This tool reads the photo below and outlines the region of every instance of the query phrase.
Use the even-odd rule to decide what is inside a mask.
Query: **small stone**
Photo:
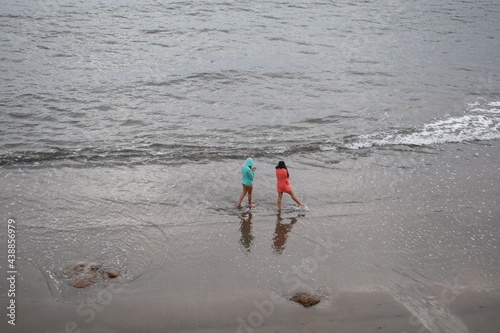
[[[72,286],[76,288],[84,288],[93,284],[97,282],[96,281],[95,277],[89,276],[83,276],[79,275],[72,278]]]
[[[119,269],[114,268],[109,270],[108,270],[104,272],[104,275],[108,275],[106,276],[112,279],[117,277],[121,275],[122,275],[122,271]]]
[[[305,307],[308,307],[313,306],[319,303],[320,303],[321,300],[323,296],[314,295],[310,295],[306,293],[300,292],[302,293],[297,293],[292,297],[289,299],[298,303],[299,303]]]
[[[101,264],[90,264],[89,269],[90,267],[90,270],[94,272],[98,271],[101,267]]]
[[[74,272],[82,272],[85,268],[85,264],[83,263],[80,263],[70,266],[70,270]]]

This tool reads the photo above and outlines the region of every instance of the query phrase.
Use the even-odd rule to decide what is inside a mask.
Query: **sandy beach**
[[[19,297],[19,315],[16,327],[8,326],[6,332],[91,332],[100,333],[123,332],[183,332],[187,333],[228,332],[323,332],[327,331],[360,333],[371,332],[395,332],[399,333],[426,332],[438,332],[427,329],[426,325],[386,291],[349,291],[337,290],[327,300],[312,308],[306,308],[282,298],[273,299],[271,290],[243,290],[239,292],[214,293],[209,291],[202,295],[186,292],[179,296],[165,289],[153,287],[162,283],[168,284],[168,279],[159,278],[132,289],[116,285],[100,292],[98,302],[86,304],[63,304],[56,302],[45,288],[39,288],[46,281],[34,278],[39,274],[27,266],[22,278],[23,296]],[[449,307],[450,315],[459,318],[466,328],[463,332],[497,332],[500,290],[464,290],[460,286],[460,290],[437,288],[422,301],[427,303]],[[453,326],[449,326],[444,332],[452,332]],[[26,276],[31,274],[28,284]]]
[[[44,168],[2,170],[2,188],[19,196],[6,213],[18,224],[17,318],[15,326],[1,323],[7,332],[259,332],[322,332],[328,330],[344,332],[496,332],[499,305],[498,246],[498,177],[495,147],[483,147],[481,153],[455,151],[451,147],[447,158],[434,159],[434,155],[415,152],[406,160],[394,159],[390,152],[345,161],[331,169],[310,164],[299,156],[291,165],[292,185],[308,205],[308,210],[294,208],[290,198],[285,199],[283,212],[277,213],[273,178],[274,160],[259,160],[254,192],[257,208],[237,210],[235,203],[239,193],[238,168],[224,162],[201,163],[194,166],[141,166],[129,168]],[[60,273],[69,266],[78,262],[121,268],[126,274],[115,279],[100,280],[87,288],[74,288]],[[289,300],[297,291],[323,296],[320,304],[307,308]],[[209,174],[209,183],[220,185],[196,187],[206,175],[192,171],[200,169],[216,170]],[[330,174],[328,183],[323,182],[325,171]],[[23,208],[27,202],[38,210]],[[469,172],[471,162],[475,165],[474,173]],[[9,300],[3,295],[3,305]]]

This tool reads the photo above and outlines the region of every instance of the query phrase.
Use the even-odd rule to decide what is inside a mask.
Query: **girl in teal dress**
[[[252,204],[252,197],[253,181],[255,174],[256,169],[254,165],[254,161],[249,157],[246,161],[241,167],[242,177],[242,182],[243,190],[238,202],[237,207],[241,207],[241,203],[246,195],[248,194],[248,203],[249,207],[255,207],[255,204]]]

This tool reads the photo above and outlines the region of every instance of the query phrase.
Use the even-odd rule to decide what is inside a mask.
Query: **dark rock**
[[[292,297],[289,299],[298,303],[299,303],[305,307],[308,307],[313,306],[319,303],[323,297],[323,296],[314,295],[310,295],[306,293],[300,292],[302,293],[297,293]]]
[[[119,269],[114,268],[103,272],[103,276],[106,277],[107,275],[107,277],[112,279],[122,275],[122,271]]]
[[[96,283],[96,278],[92,276],[78,275],[71,278],[72,282],[72,284],[71,285],[76,288],[84,288]]]
[[[90,264],[89,269],[94,272],[97,271],[101,268],[101,264]]]
[[[71,286],[77,288],[85,288],[96,283],[100,279],[115,278],[122,275],[123,273],[121,269],[113,268],[105,270],[102,269],[102,265],[98,263],[92,263],[88,265],[84,263],[80,263],[73,265],[69,266],[67,271],[61,272],[56,273],[56,277],[65,278],[71,281]]]

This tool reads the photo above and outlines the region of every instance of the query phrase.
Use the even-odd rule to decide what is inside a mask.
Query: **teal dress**
[[[253,185],[253,180],[255,173],[251,168],[253,167],[254,163],[255,162],[251,159],[253,158],[248,158],[241,168],[242,172],[242,184],[245,185]]]

